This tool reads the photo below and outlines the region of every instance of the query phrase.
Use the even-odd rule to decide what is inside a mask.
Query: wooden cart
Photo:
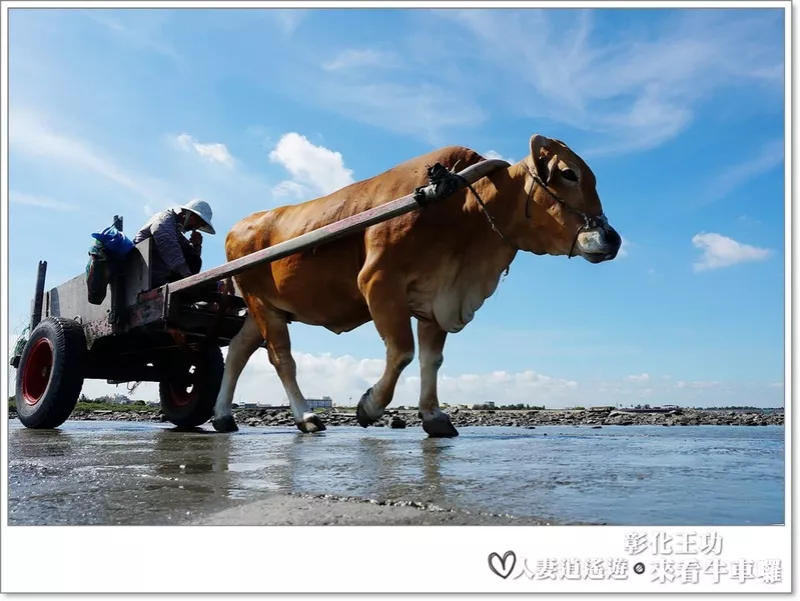
[[[430,183],[403,197],[236,260],[160,287],[152,288],[150,268],[153,249],[151,240],[142,241],[125,258],[123,268],[110,284],[110,292],[101,306],[88,303],[86,275],[82,274],[54,288],[45,291],[46,262],[40,261],[27,341],[20,352],[14,352],[10,363],[17,368],[16,403],[18,418],[27,428],[56,428],[68,419],[75,407],[86,379],[100,379],[111,383],[158,382],[162,410],[167,420],[182,428],[199,426],[211,418],[225,367],[221,348],[229,344],[246,319],[244,299],[235,294],[221,294],[215,284],[246,270],[328,242],[446,198],[467,183],[472,183],[495,169],[509,166],[505,161],[494,159],[481,162],[455,174],[438,164],[428,169]]]

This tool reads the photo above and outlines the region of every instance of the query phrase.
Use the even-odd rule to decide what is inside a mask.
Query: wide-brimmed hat
[[[206,201],[195,199],[181,206],[180,208],[191,212],[198,216],[205,224],[197,229],[200,231],[211,234],[215,234],[215,230],[211,222],[212,216],[212,209]]]

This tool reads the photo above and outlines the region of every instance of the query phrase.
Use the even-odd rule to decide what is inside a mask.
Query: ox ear
[[[536,173],[543,181],[549,183],[550,175],[550,170],[548,164],[553,155],[552,146],[552,140],[540,134],[534,134],[530,139],[530,145],[531,155]]]

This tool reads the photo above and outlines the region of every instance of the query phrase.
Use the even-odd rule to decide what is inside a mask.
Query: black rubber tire
[[[40,322],[31,333],[21,356],[17,374],[16,391],[17,416],[25,427],[33,429],[55,429],[67,420],[77,404],[84,382],[84,367],[87,350],[85,336],[82,326],[73,320],[60,317],[49,317]]]
[[[161,406],[165,418],[179,428],[195,428],[205,423],[211,419],[224,372],[224,360],[221,349],[217,346],[213,346],[202,352],[198,352],[193,359],[189,358],[182,352],[175,354],[174,358],[176,363],[185,365],[186,374],[193,364],[195,368],[196,379],[191,392],[181,399],[181,389],[180,382],[170,381],[159,382],[159,391]]]

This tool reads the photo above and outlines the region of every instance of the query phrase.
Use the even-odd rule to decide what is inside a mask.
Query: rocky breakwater
[[[141,410],[88,409],[77,409],[73,411],[69,418],[70,420],[87,421],[125,421],[148,422],[163,422],[167,421],[160,408],[154,407]],[[9,419],[17,419],[17,412],[15,407],[9,405]]]
[[[778,412],[706,410],[681,409],[665,413],[637,413],[615,410],[606,411],[572,410],[478,410],[452,408],[447,410],[455,427],[478,426],[498,426],[534,429],[538,426],[585,426],[589,427],[645,425],[660,426],[689,426],[708,425],[731,426],[763,426],[784,424],[784,413]],[[159,408],[149,408],[140,410],[77,409],[71,414],[70,420],[88,420],[165,422],[166,418]],[[259,408],[233,410],[238,425],[262,427],[268,426],[291,427],[294,423],[291,411],[284,409]],[[372,426],[398,429],[421,426],[421,421],[416,410],[389,409],[380,420]],[[355,411],[345,411],[336,409],[318,412],[327,426],[357,426]],[[10,405],[9,418],[16,419],[16,410]]]
[[[753,426],[784,425],[784,414],[775,412],[741,411],[716,411],[684,409],[663,413],[635,413],[615,410],[607,411],[573,410],[476,410],[453,408],[448,411],[455,426],[496,426],[517,427],[533,429],[538,426],[563,426],[567,425],[595,427],[641,425],[674,426],[709,425]],[[237,423],[250,426],[294,426],[291,412],[287,410],[259,409],[242,409],[234,411]],[[371,427],[403,428],[421,426],[421,421],[416,410],[404,410],[390,409]],[[327,426],[357,426],[355,411],[327,410],[318,413]]]

